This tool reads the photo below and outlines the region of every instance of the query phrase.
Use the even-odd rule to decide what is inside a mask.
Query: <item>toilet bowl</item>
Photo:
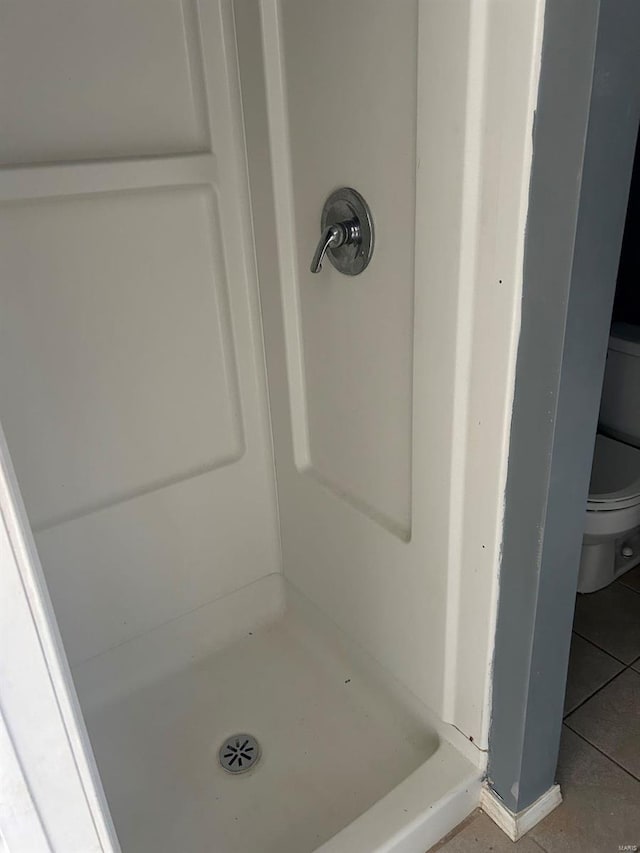
[[[583,593],[596,591],[612,582],[616,577],[640,563],[640,449],[600,434],[596,440],[581,559],[578,591]]]
[[[623,573],[640,563],[640,327],[621,323],[614,323],[611,330],[599,420],[599,433],[596,437],[577,590],[582,593],[593,592],[606,586]]]

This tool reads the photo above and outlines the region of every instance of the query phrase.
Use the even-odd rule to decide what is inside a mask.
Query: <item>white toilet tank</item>
[[[617,322],[612,324],[608,350],[599,417],[599,429],[605,434],[640,448],[640,325]]]

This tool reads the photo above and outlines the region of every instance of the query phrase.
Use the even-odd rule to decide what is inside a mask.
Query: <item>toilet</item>
[[[605,587],[622,574],[640,563],[640,326],[623,323],[614,323],[611,329],[599,419],[599,431],[596,437],[577,592],[588,593]]]

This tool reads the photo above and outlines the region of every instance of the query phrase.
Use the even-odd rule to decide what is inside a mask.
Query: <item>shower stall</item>
[[[0,409],[2,432],[6,642],[16,638],[25,601],[35,633],[34,659],[44,661],[72,763],[57,779],[60,801],[51,793],[55,761],[36,717],[46,705],[27,699],[24,665],[6,673],[5,732],[34,806],[33,831],[60,852],[186,853],[423,852],[477,806],[486,758],[495,609],[543,1],[415,0],[156,0],[5,0],[1,36],[4,133],[0,141]],[[3,814],[2,830],[8,850],[19,819]],[[309,267],[322,236],[328,250],[316,274]],[[22,735],[18,720],[43,738]],[[335,209],[324,202],[342,189]]]

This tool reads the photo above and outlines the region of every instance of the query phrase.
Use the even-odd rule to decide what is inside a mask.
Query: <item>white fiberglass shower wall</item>
[[[33,2],[6,0],[1,39],[4,134],[0,143],[0,417],[122,851],[201,851],[206,838],[216,851],[423,850],[475,806],[487,745],[491,653],[533,116],[543,2],[268,0],[138,0]],[[376,237],[372,263],[359,277],[344,277],[328,263],[317,276],[309,271],[325,197],[340,186],[354,186],[371,206]],[[262,757],[246,776],[231,777],[218,765],[217,748],[234,732],[256,734]],[[41,817],[55,850],[59,816],[41,806]]]
[[[267,100],[272,156],[275,217],[256,220],[285,575],[432,709],[486,749],[488,672],[502,508],[530,152],[529,135],[536,89],[541,4],[430,2],[319,4],[309,0],[262,3]],[[327,263],[319,276],[309,272],[323,202],[332,189],[352,184],[370,203],[376,230],[375,254],[366,272],[349,280]],[[263,130],[253,108],[246,117],[255,210],[267,208],[269,195],[258,174]],[[273,244],[279,247],[279,278],[274,267]]]

